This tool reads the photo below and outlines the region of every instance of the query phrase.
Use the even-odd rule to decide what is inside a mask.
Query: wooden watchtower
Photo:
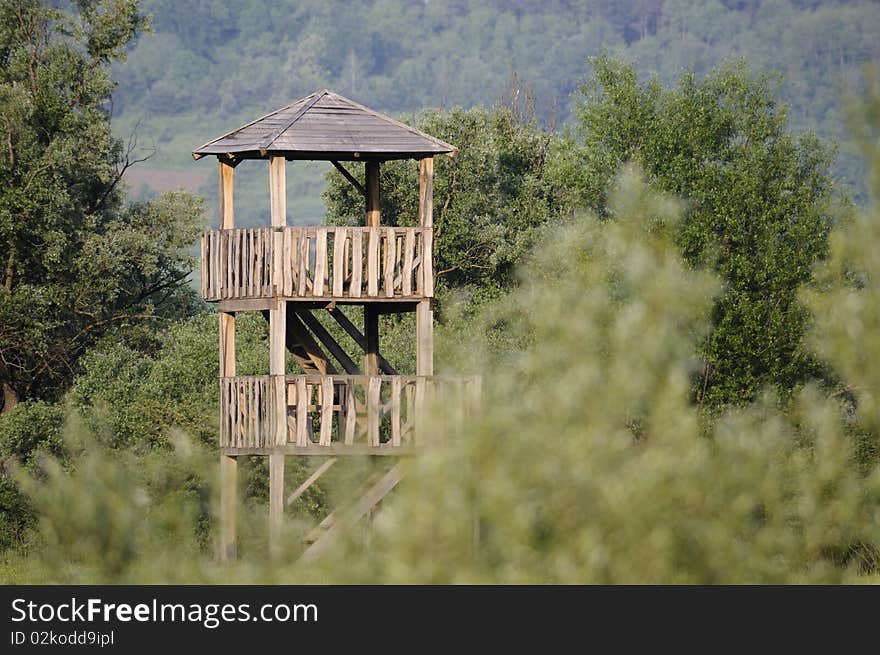
[[[432,300],[434,295],[432,192],[434,155],[455,155],[456,147],[326,90],[321,90],[211,141],[192,152],[195,160],[211,154],[218,158],[220,183],[219,229],[203,233],[201,244],[201,289],[204,300],[219,303],[220,344],[221,558],[236,557],[237,457],[268,456],[270,465],[270,549],[277,554],[283,517],[285,456],[401,455],[414,450],[427,397],[444,387],[476,384],[473,378],[434,377]],[[362,225],[333,227],[288,227],[285,162],[291,160],[322,160],[331,162],[365,197]],[[383,161],[415,159],[419,167],[419,199],[417,227],[399,227],[380,218],[380,167]],[[269,161],[270,227],[234,228],[234,168],[245,159],[264,159]],[[416,375],[399,375],[379,353],[379,315],[385,312],[416,312]],[[235,325],[237,312],[260,311],[269,321],[269,372],[261,376],[236,376]],[[365,514],[401,480],[396,466],[356,502],[355,517]],[[317,317],[322,312],[338,323],[362,350],[362,357],[345,351]],[[364,185],[340,165],[340,161],[364,163]],[[339,307],[353,304],[363,308],[362,330]],[[327,460],[292,495],[300,494],[336,460]],[[285,353],[289,351],[304,373],[290,376],[285,368]],[[317,540],[311,547],[312,555],[319,550]]]

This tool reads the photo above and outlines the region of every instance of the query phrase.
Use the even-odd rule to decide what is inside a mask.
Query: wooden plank
[[[297,402],[296,407],[296,446],[304,447],[308,445],[307,437],[308,432],[306,423],[308,419],[308,406],[311,400],[306,395],[310,395],[309,388],[306,382],[305,378],[301,377],[296,379],[296,398]]]
[[[295,502],[301,496],[331,468],[339,459],[335,457],[331,457],[324,462],[302,483],[289,495],[286,502],[288,506]]]
[[[376,229],[369,230],[367,253],[367,297],[374,298],[378,296],[379,264],[380,231]]]
[[[236,375],[236,348],[235,315],[230,313],[219,312],[219,333],[220,337],[219,344],[220,366],[219,374],[221,378],[228,377],[232,377]]]
[[[380,435],[379,431],[380,421],[380,407],[381,379],[377,377],[371,377],[368,384],[367,407],[368,445],[375,447],[380,444]]]
[[[352,271],[349,294],[353,298],[361,298],[363,264],[363,232],[360,230],[353,230],[352,235]]]
[[[404,247],[404,257],[401,275],[402,281],[402,285],[401,292],[403,296],[408,296],[412,295],[412,287],[413,267],[415,244],[415,237],[416,231],[409,228],[406,232]]]
[[[291,247],[290,258],[288,265],[291,275],[291,286],[287,296],[293,296],[297,293],[299,274],[298,268],[299,262],[299,258],[300,236],[299,231],[292,228],[288,228],[291,240]]]
[[[345,227],[340,227],[335,229],[334,233],[333,256],[333,262],[332,266],[333,272],[332,295],[335,297],[342,297],[343,293],[343,288],[345,261],[345,243],[347,240],[347,231]]]
[[[386,244],[384,268],[384,277],[385,295],[390,298],[394,298],[394,274],[395,264],[397,257],[397,242],[395,233],[393,227],[387,227],[385,233],[385,240]]]
[[[319,445],[328,446],[331,444],[332,432],[334,391],[332,377],[326,376],[322,379],[321,390],[321,413],[320,426]]]
[[[315,316],[308,309],[298,312],[298,316],[331,354],[340,364],[346,372],[351,375],[360,375],[361,371],[358,367]]]
[[[218,312],[227,312],[232,313],[240,311],[259,311],[272,309],[275,305],[275,300],[271,298],[246,299],[233,299],[220,301],[218,305]]]
[[[319,297],[323,296],[327,272],[327,228],[316,228],[316,246],[315,263],[313,283],[313,295]]]
[[[391,416],[392,446],[401,446],[401,407],[402,385],[402,380],[400,376],[396,376],[392,379],[391,402]]]
[[[299,446],[294,443],[288,444],[284,447],[262,448],[236,447],[223,448],[222,453],[231,456],[267,456],[275,452],[281,452],[290,456],[368,456],[391,457],[405,457],[412,456],[418,453],[418,449],[410,445],[405,444],[394,448],[389,442],[373,448],[365,443],[356,443],[352,445],[347,445],[340,443],[334,443],[329,446],[322,446],[310,442],[305,446]]]

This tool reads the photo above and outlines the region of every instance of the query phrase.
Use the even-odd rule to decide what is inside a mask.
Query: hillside
[[[490,105],[499,99],[515,74],[535,91],[538,116],[548,124],[563,125],[569,117],[573,94],[588,71],[587,59],[605,49],[634,61],[642,73],[655,74],[666,83],[688,68],[702,74],[730,57],[745,57],[754,68],[782,74],[781,98],[792,106],[791,121],[796,130],[814,129],[822,136],[841,142],[846,139],[840,90],[858,88],[865,63],[880,59],[880,4],[865,0],[550,0],[540,3],[517,0],[301,0],[256,0],[240,5],[214,0],[187,1],[185,11],[174,0],[144,0],[142,8],[153,16],[153,33],[141,36],[115,71],[114,117],[116,133],[126,136],[137,128],[140,143],[157,148],[147,167],[171,173],[188,172],[187,185],[213,190],[214,175],[208,163],[192,164],[189,150],[220,133],[324,86],[390,114],[405,114],[429,107]],[[291,180],[291,206],[297,221],[315,222],[323,213],[321,166],[299,165]],[[255,166],[243,172],[241,219],[256,222],[264,209],[258,202],[265,182]],[[837,171],[840,181],[862,195],[854,180],[862,179],[863,167],[844,143]],[[146,181],[135,172],[134,183]]]

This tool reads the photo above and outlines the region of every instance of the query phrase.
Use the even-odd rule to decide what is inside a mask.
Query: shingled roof
[[[454,146],[361,105],[349,99],[324,89],[286,106],[211,141],[193,151],[193,158],[198,159],[206,155],[231,156],[236,159],[263,158],[273,155],[282,155],[290,159],[344,160],[381,160],[415,158],[440,154],[454,155],[457,150]]]

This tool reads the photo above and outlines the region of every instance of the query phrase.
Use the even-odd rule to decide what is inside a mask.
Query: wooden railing
[[[406,227],[269,227],[208,231],[201,235],[201,289],[204,299],[210,301],[276,297],[337,300],[356,299],[400,300],[432,297],[434,284],[431,262],[432,228]]]
[[[404,376],[298,375],[294,376],[240,376],[221,379],[221,417],[220,446],[224,448],[268,448],[273,446],[278,417],[285,417],[287,425],[287,443],[298,447],[361,446],[385,449],[415,445],[417,433],[421,433],[429,402],[439,402],[445,407],[441,417],[452,431],[460,431],[476,408],[480,395],[479,378],[474,376]],[[287,406],[282,412],[275,411],[277,397],[285,397]],[[277,394],[278,385],[283,385],[284,395]]]

